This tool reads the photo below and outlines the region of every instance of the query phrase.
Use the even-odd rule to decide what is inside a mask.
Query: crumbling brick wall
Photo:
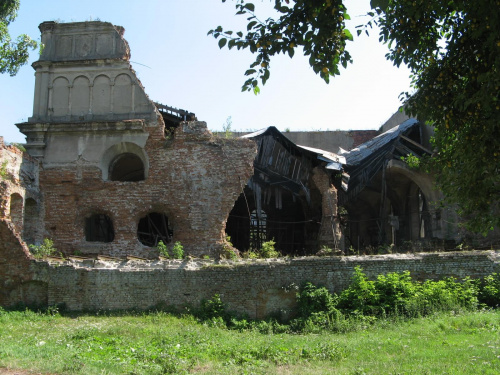
[[[22,240],[11,221],[6,218],[0,218],[0,225],[0,306],[10,306],[22,303],[29,305],[42,305],[47,303],[47,286],[46,282],[33,282],[32,258],[26,245]]]
[[[338,217],[337,196],[337,189],[333,186],[327,173],[323,169],[316,167],[313,171],[311,178],[321,194],[322,199],[321,203],[322,211],[321,225],[318,237],[318,243],[322,246],[326,246],[331,249],[338,250],[344,250],[344,247],[340,224]]]
[[[416,280],[439,279],[450,276],[462,279],[468,276],[474,278],[483,277],[499,270],[500,253],[491,251],[480,252],[436,253],[341,257],[311,257],[269,260],[226,261],[222,262],[204,261],[194,261],[138,262],[128,261],[107,262],[96,260],[78,261],[55,265],[37,261],[35,279],[42,283],[48,283],[48,304],[65,304],[70,310],[127,309],[137,308],[146,309],[158,304],[181,308],[187,305],[197,306],[202,300],[219,294],[230,310],[247,315],[251,318],[263,318],[273,313],[290,311],[294,306],[296,289],[307,281],[326,287],[332,292],[340,292],[349,285],[355,266],[361,266],[368,277],[373,278],[380,274],[409,271]]]
[[[42,40],[46,46],[39,60],[33,64],[35,71],[35,92],[33,116],[18,126],[27,137],[26,149],[41,162],[40,187],[43,197],[42,217],[44,224],[43,236],[52,239],[56,248],[66,254],[96,254],[116,256],[129,255],[150,258],[158,257],[158,250],[144,245],[138,240],[138,225],[141,219],[153,213],[167,218],[170,228],[172,242],[180,241],[187,252],[196,255],[215,254],[224,241],[225,224],[230,211],[252,172],[256,148],[252,141],[239,139],[225,140],[213,137],[203,122],[183,122],[177,117],[165,132],[164,119],[148,96],[130,64],[130,50],[123,36],[124,28],[106,22],[95,21],[70,23],[43,22],[39,27],[42,33]],[[121,156],[125,157],[122,167],[141,162],[142,175],[128,179],[114,178],[111,171],[116,160]],[[96,224],[96,230],[106,231],[105,236],[90,236],[92,225],[86,226],[93,217],[103,221],[105,225]]]
[[[46,290],[39,293],[30,281],[33,275],[31,267],[31,257],[27,245],[22,236],[34,241],[41,228],[41,224],[39,220],[40,196],[38,190],[38,162],[31,158],[17,147],[10,145],[5,145],[2,137],[0,137],[0,284],[0,306],[7,306],[19,303],[30,304],[35,301],[46,302]]]
[[[145,123],[145,128],[149,135],[145,148],[149,163],[148,176],[144,181],[129,182],[103,181],[101,170],[94,164],[70,164],[44,169],[39,175],[45,201],[45,227],[47,236],[54,240],[55,247],[66,253],[101,254],[116,256],[130,255],[149,258],[158,256],[158,250],[143,245],[138,241],[137,228],[139,220],[150,212],[165,213],[173,230],[173,241],[180,241],[187,253],[200,256],[204,254],[215,255],[223,243],[226,220],[236,200],[254,170],[252,165],[256,150],[255,143],[244,139],[223,139],[212,136],[203,122],[186,122],[181,124],[170,139],[164,137],[163,120],[159,117],[157,122]],[[85,218],[94,213],[107,214],[113,222],[115,237],[111,243],[86,242],[84,232]]]

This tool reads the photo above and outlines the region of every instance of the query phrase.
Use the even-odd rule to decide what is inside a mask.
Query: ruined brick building
[[[36,202],[40,229],[36,242],[44,237],[52,238],[57,248],[68,254],[105,254],[115,256],[133,255],[149,258],[157,255],[154,248],[159,241],[181,241],[194,254],[210,254],[224,239],[224,223],[239,193],[251,174],[255,148],[252,142],[244,139],[224,140],[212,136],[203,122],[199,122],[189,113],[154,104],[147,96],[129,63],[129,47],[123,36],[124,29],[104,22],[61,23],[45,22],[40,27],[45,47],[39,61],[33,64],[36,74],[33,116],[17,127],[26,135],[26,149],[40,164],[39,182],[41,198]]]
[[[156,103],[150,100],[130,65],[130,49],[123,35],[124,29],[105,22],[58,23],[46,22],[39,25],[45,49],[33,67],[36,71],[33,116],[17,126],[26,136],[25,155],[9,147],[2,147],[10,178],[3,178],[2,213],[6,223],[10,221],[15,234],[24,244],[39,243],[45,238],[51,238],[57,248],[65,254],[123,256],[157,258],[157,242],[171,243],[179,240],[189,254],[217,256],[226,243],[226,235],[230,236],[236,248],[243,251],[261,246],[263,242],[273,238],[283,254],[302,255],[314,253],[323,245],[338,249],[412,240],[455,239],[454,214],[431,206],[442,198],[432,187],[432,178],[408,169],[399,158],[409,154],[423,155],[429,152],[427,128],[414,120],[406,120],[360,145],[361,132],[335,134],[327,151],[317,148],[314,140],[302,146],[291,140],[295,135],[271,128],[231,139],[216,137],[192,113]]]
[[[129,64],[130,51],[122,28],[105,22],[56,23],[46,22],[39,25],[45,49],[33,67],[36,71],[33,114],[26,123],[16,124],[26,136],[25,152],[0,141],[0,305],[66,303],[72,309],[146,307],[159,301],[176,304],[193,303],[230,287],[238,288],[231,275],[220,270],[204,270],[200,276],[184,272],[185,264],[168,265],[152,263],[144,268],[127,265],[128,274],[79,261],[57,268],[45,262],[34,262],[27,246],[50,238],[57,249],[68,256],[158,259],[158,243],[181,242],[187,254],[197,257],[219,258],[228,247],[227,235],[239,251],[258,248],[266,241],[274,239],[278,250],[287,255],[313,255],[323,246],[342,251],[386,244],[423,243],[460,239],[455,211],[437,205],[443,198],[433,187],[433,177],[410,169],[401,159],[405,156],[430,154],[430,129],[417,121],[397,113],[380,131],[308,133],[282,133],[273,127],[230,139],[215,136],[191,112],[152,102]],[[278,308],[282,289],[276,282],[291,283],[300,272],[305,281],[321,274],[320,282],[335,284],[331,267],[341,265],[336,261],[309,263],[305,260],[290,271],[286,267],[277,278],[263,265],[245,271],[259,286],[238,298],[231,292],[235,305],[252,314]],[[425,274],[436,274],[432,266]],[[348,279],[347,268],[342,277]]]

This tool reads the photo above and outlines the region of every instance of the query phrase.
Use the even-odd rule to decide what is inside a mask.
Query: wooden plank
[[[431,154],[432,156],[433,152],[432,151],[426,148],[420,144],[403,135],[400,135],[400,138],[403,139],[408,142],[421,149],[429,154]]]

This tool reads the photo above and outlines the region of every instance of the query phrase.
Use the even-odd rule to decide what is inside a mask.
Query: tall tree
[[[380,27],[380,41],[387,44],[389,49],[386,57],[396,65],[406,64],[411,69],[413,94],[403,93],[405,111],[434,126],[435,132],[434,142],[437,152],[429,162],[437,177],[438,184],[450,202],[456,204],[469,229],[485,233],[500,223],[500,0],[371,0],[372,11],[366,24],[358,26],[357,33],[368,32],[374,23]],[[246,16],[248,21],[247,30],[235,32],[225,30],[220,26],[208,33],[218,39],[219,47],[248,49],[255,54],[255,60],[244,74],[248,77],[241,90],[259,92],[259,81],[264,85],[269,78],[271,57],[284,52],[292,57],[299,46],[315,72],[328,83],[331,76],[339,75],[339,65],[346,67],[351,60],[346,43],[353,40],[353,35],[344,25],[349,16],[343,0],[275,0],[274,7],[280,16],[262,21],[256,16],[254,4],[239,0],[236,3],[237,14]]]
[[[33,49],[37,48],[37,42],[33,40],[27,35],[21,35],[13,42],[9,33],[8,28],[9,24],[14,21],[17,16],[17,12],[20,4],[20,0],[0,0],[0,73],[4,73],[8,72],[12,77],[16,74],[21,66],[27,63],[29,56],[29,49]]]

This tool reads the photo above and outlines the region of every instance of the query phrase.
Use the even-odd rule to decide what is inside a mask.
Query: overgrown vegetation
[[[7,170],[8,162],[9,161],[5,160],[2,163],[1,167],[0,165],[0,179],[4,179],[6,178],[8,174]]]
[[[173,246],[172,249],[172,255],[174,259],[183,259],[184,257],[184,249],[181,243],[182,242],[176,241]]]
[[[231,237],[228,235],[226,235],[225,240],[222,246],[222,248],[219,254],[220,258],[224,259],[228,259],[235,260],[238,258],[239,254],[237,250],[234,247],[231,241]]]
[[[227,117],[226,121],[223,125],[223,132],[224,138],[228,139],[233,138],[232,125],[232,119],[230,115],[229,117]]]
[[[449,312],[475,311],[487,308],[497,308],[500,304],[500,274],[495,273],[482,279],[473,280],[469,278],[462,280],[447,278],[443,280],[419,282],[412,280],[409,272],[382,274],[370,281],[361,268],[356,266],[350,286],[339,294],[332,294],[325,288],[306,283],[301,287],[296,296],[297,303],[296,310],[291,314],[292,318],[284,318],[281,313],[265,321],[252,321],[228,312],[219,295],[201,303],[200,307],[192,311],[200,321],[220,327],[239,330],[252,329],[262,332],[287,333],[297,332],[302,333],[321,332],[325,330],[336,332],[346,332],[358,330],[360,326],[370,325],[379,320],[387,318],[394,319],[406,319],[429,316],[436,313]]]
[[[45,238],[42,243],[38,245],[34,244],[29,245],[30,252],[31,252],[36,259],[41,259],[50,256],[62,256],[62,254],[53,246],[53,242],[51,239]]]
[[[169,257],[170,259],[170,253],[169,255],[168,249],[166,245],[163,241],[160,240],[157,245],[157,248],[159,252],[160,256],[161,256],[168,259]]]
[[[182,374],[193,373],[216,374],[267,374],[271,373],[304,374],[385,374],[389,373],[414,374],[497,374],[500,370],[500,311],[483,309],[487,306],[498,306],[500,299],[500,275],[494,274],[478,281],[466,280],[460,283],[453,279],[421,283],[413,282],[407,273],[392,273],[370,281],[359,268],[355,270],[350,287],[338,295],[331,294],[326,288],[307,283],[297,290],[296,316],[286,322],[277,317],[263,321],[251,321],[229,313],[219,294],[202,302],[198,308],[187,309],[177,316],[165,311],[100,313],[93,315],[79,314],[63,315],[54,307],[44,312],[0,310],[0,367],[22,368],[37,372],[68,374],[104,373],[109,374]]]
[[[270,240],[262,243],[262,247],[259,252],[260,256],[263,258],[276,258],[280,256],[279,252],[275,250],[275,247],[276,243],[273,238]]]
[[[162,241],[159,241],[156,247],[159,251],[159,255],[165,258],[170,259],[183,259],[184,257],[184,250],[183,246],[180,241],[176,241],[173,245],[170,251],[166,244]]]
[[[252,249],[242,254],[243,257],[249,259],[262,259],[277,258],[281,256],[280,252],[275,249],[276,242],[272,239],[262,243],[261,249]]]

